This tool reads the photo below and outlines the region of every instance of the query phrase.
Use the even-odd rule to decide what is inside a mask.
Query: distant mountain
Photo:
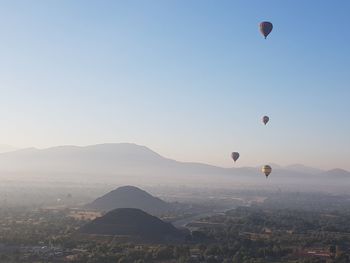
[[[121,143],[119,144],[102,144],[82,147],[76,146],[61,146],[44,149],[29,148],[0,154],[0,170],[4,169],[9,170],[25,170],[56,171],[60,172],[67,171],[91,172],[100,171],[104,172],[108,171],[111,172],[117,168],[128,167],[138,164],[149,165],[153,164],[165,159],[156,153],[145,147],[127,143]],[[17,166],[20,162],[20,167]]]
[[[84,226],[80,229],[80,233],[98,235],[109,235],[114,236],[118,235],[129,236],[132,238],[136,238],[144,240],[154,241],[178,239],[182,239],[184,236],[183,232],[182,232],[169,223],[164,222],[158,218],[150,215],[140,209],[130,208],[120,208],[109,212],[105,215],[94,220]]]
[[[284,168],[289,170],[303,173],[308,174],[318,174],[324,172],[323,170],[307,166],[300,164],[294,164],[284,167]]]
[[[103,211],[108,211],[119,208],[137,208],[147,212],[151,214],[158,215],[171,210],[171,205],[158,198],[151,195],[145,191],[133,186],[124,186],[116,189],[108,193],[103,196],[98,198],[91,203],[86,206],[90,208]]]
[[[235,170],[198,163],[190,163],[180,162],[163,157],[146,147],[128,143],[112,144],[101,144],[82,147],[74,146],[62,146],[45,149],[41,149],[29,148],[7,153],[0,154],[0,172],[21,174],[27,177],[33,176],[37,177],[42,176],[52,180],[76,181],[87,180],[90,182],[113,182],[124,183],[122,182],[134,183],[167,182],[180,183],[185,179],[194,176],[231,175],[235,171],[239,173],[241,169],[235,169]]]
[[[14,151],[18,150],[18,148],[8,145],[4,144],[0,144],[0,153],[2,153]]]
[[[331,169],[333,170],[325,171],[323,175],[327,176],[329,178],[333,178],[346,179],[350,179],[350,172],[342,169]]]

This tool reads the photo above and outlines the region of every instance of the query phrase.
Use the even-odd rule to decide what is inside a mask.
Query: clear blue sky
[[[338,167],[350,169],[350,50],[350,1],[295,0],[283,1],[209,1],[201,0],[77,1],[24,1],[0,1],[0,142],[19,147],[46,147],[65,144],[83,145],[108,142],[133,142],[147,146],[168,157],[185,161],[198,161],[231,167],[230,151],[241,152],[240,166],[261,164],[269,162],[283,164],[299,163],[326,168]],[[274,30],[266,41],[258,32],[258,23],[264,20],[274,22]],[[259,120],[266,114],[272,118],[270,124],[265,128]]]

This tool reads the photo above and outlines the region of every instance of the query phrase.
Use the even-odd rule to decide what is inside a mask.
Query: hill
[[[301,164],[293,164],[285,167],[285,169],[289,169],[288,170],[302,173],[307,174],[318,174],[324,172],[320,169],[316,169],[318,168],[309,167]]]
[[[333,170],[326,171],[323,175],[329,178],[340,179],[350,179],[350,172],[342,169],[331,169]]]
[[[120,208],[109,212],[103,216],[95,219],[81,228],[79,232],[84,234],[103,235],[108,235],[115,236],[120,235],[143,240],[152,241],[160,241],[181,239],[185,236],[182,232],[169,223],[164,222],[156,217],[148,214],[140,209],[130,208]]]
[[[119,208],[137,208],[147,212],[151,214],[158,215],[170,210],[171,210],[171,205],[158,198],[151,195],[145,191],[133,186],[124,186],[116,189],[98,198],[91,203],[85,207],[103,211],[108,211]]]
[[[0,153],[3,153],[10,152],[18,150],[17,148],[10,145],[2,144],[0,144]]]

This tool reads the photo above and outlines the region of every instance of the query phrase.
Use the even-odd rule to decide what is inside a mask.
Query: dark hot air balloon
[[[237,161],[240,155],[238,152],[232,152],[231,156],[235,163]]]
[[[267,179],[270,174],[272,170],[271,166],[267,165],[264,165],[261,170],[262,170],[262,171],[265,175]]]
[[[269,121],[269,117],[267,116],[263,116],[262,120],[265,126]]]
[[[260,31],[264,37],[266,40],[266,38],[271,32],[273,28],[273,24],[271,22],[265,21],[260,23]]]

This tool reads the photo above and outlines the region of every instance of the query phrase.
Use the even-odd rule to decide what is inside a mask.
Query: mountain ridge
[[[50,147],[45,148],[27,147],[29,148],[16,149],[12,151],[6,152],[0,152],[0,156],[18,153],[43,153],[48,152],[48,153],[57,151],[70,150],[78,151],[85,150],[89,150],[98,149],[104,147],[111,149],[115,147],[123,147],[125,151],[124,146],[131,147],[135,149],[142,149],[145,153],[149,153],[156,157],[174,162],[185,164],[198,165],[202,165],[215,168],[228,169],[249,169],[256,168],[252,166],[234,167],[224,167],[216,165],[208,164],[200,162],[184,161],[180,161],[166,157],[154,151],[147,146],[141,145],[134,143],[102,143],[100,144],[96,144],[83,146],[71,145],[61,145]],[[278,169],[300,169],[312,169],[316,171],[323,172],[334,170],[342,170],[348,172],[348,170],[341,168],[333,168],[328,170],[324,170],[317,168],[298,163],[283,166],[278,164],[273,165]]]
[[[182,162],[167,158],[146,147],[131,143],[108,143],[84,146],[69,145],[52,147],[44,149],[29,148],[0,154],[0,178],[14,174],[23,178],[36,178],[48,180],[71,182],[89,181],[91,183],[105,183],[143,185],[164,183],[176,185],[187,184],[196,185],[200,184],[210,186],[224,186],[228,184],[266,184],[259,167],[232,167],[228,168],[195,162]],[[316,178],[322,180],[322,185],[329,185],[325,180],[335,179],[333,183],[343,185],[340,179],[347,180],[346,171],[341,169],[335,169],[335,171],[343,171],[339,177],[334,171],[327,175],[326,171],[310,173],[310,168],[302,165],[293,165],[292,170],[285,167],[274,167],[268,183],[273,184],[295,184],[308,181],[309,185],[313,184]]]

